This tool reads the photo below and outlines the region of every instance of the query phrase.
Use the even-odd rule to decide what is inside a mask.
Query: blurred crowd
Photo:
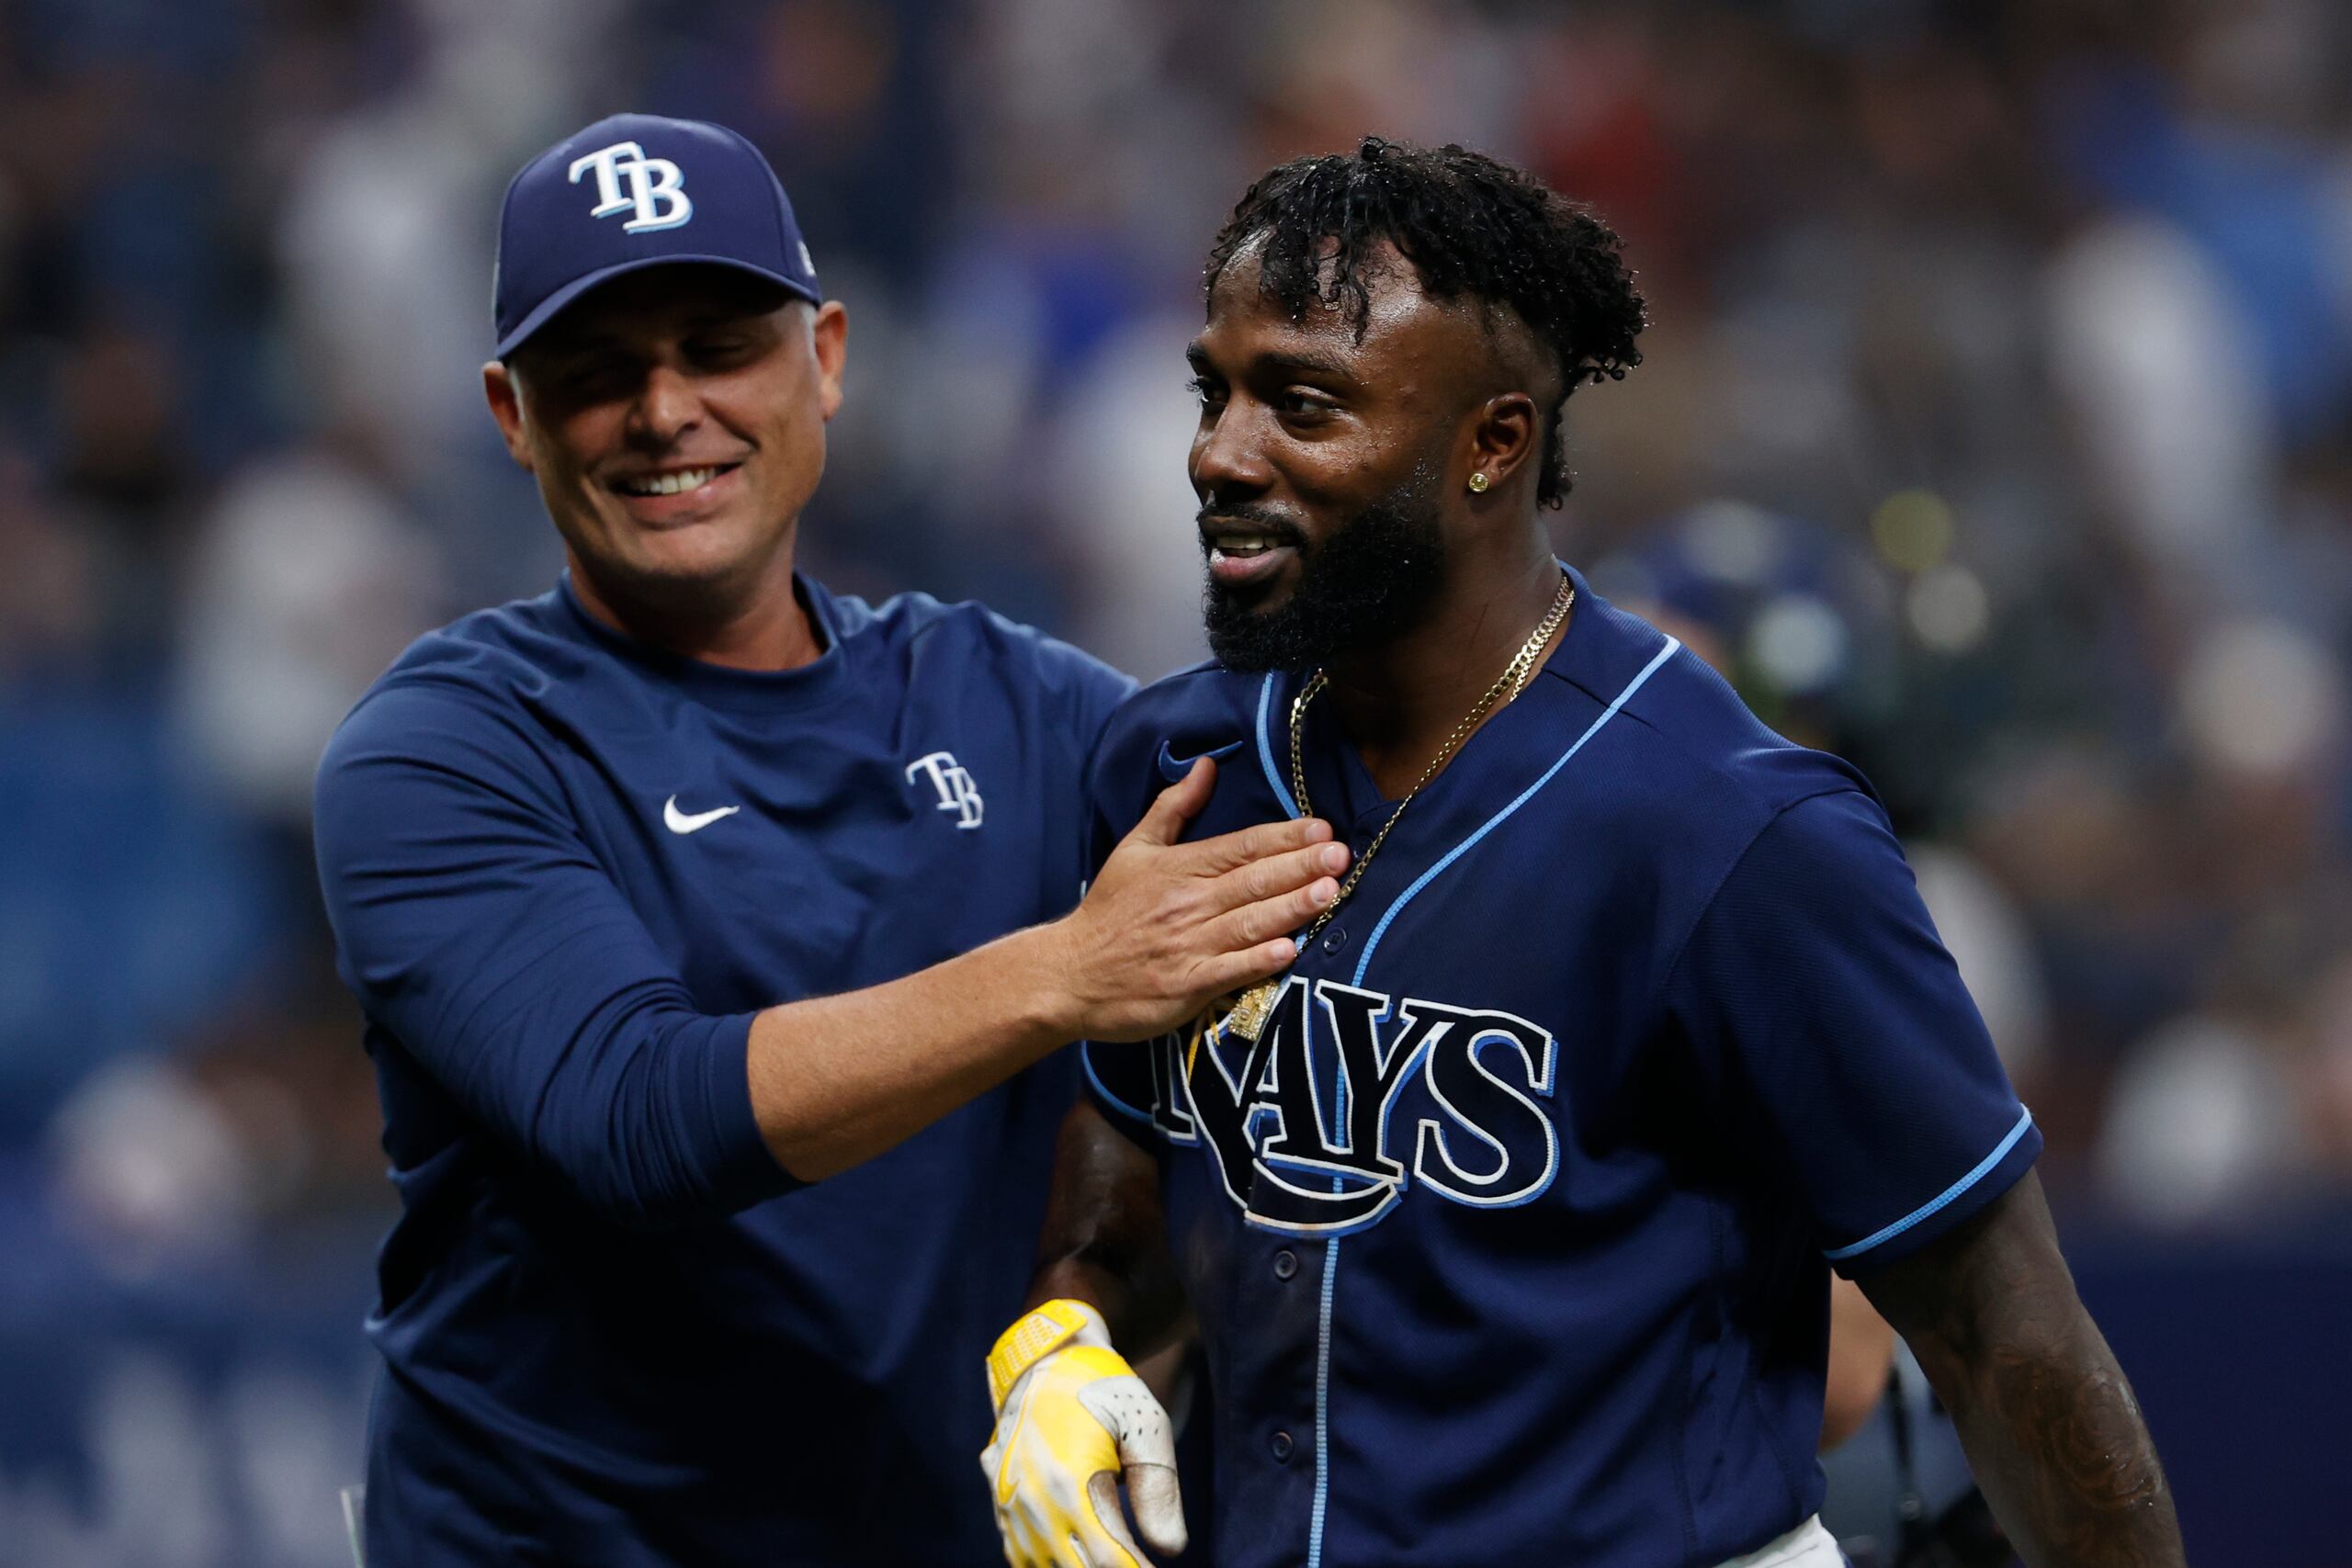
[[[721,119],[772,155],[852,330],[848,402],[803,537],[805,564],[842,591],[981,597],[1150,677],[1199,652],[1183,364],[1205,241],[1250,178],[1278,159],[1383,135],[1468,143],[1523,164],[1619,227],[1653,309],[1642,367],[1570,405],[1576,490],[1556,521],[1562,552],[1715,660],[1777,728],[1854,758],[1876,781],[2049,1145],[2046,1178],[2076,1205],[2142,1226],[2216,1227],[2346,1185],[2352,1156],[2352,13],[2332,0],[1814,0],[1591,4],[1362,0],[10,0],[0,32],[0,1244],[55,1264],[0,1284],[0,1317],[45,1288],[289,1289],[349,1240],[330,1292],[366,1302],[366,1254],[389,1202],[356,1010],[336,985],[308,863],[308,784],[322,740],[370,679],[417,633],[471,607],[546,589],[560,559],[531,486],[506,463],[480,400],[495,207],[512,168],[576,124],[625,107]],[[83,1517],[0,1489],[0,1519]],[[159,1532],[137,1561],[199,1564]]]

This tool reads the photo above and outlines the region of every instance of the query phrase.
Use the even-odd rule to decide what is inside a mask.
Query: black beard
[[[1300,573],[1288,601],[1269,611],[1252,609],[1255,594],[1238,593],[1209,579],[1204,596],[1205,633],[1213,654],[1228,671],[1254,672],[1324,666],[1339,657],[1390,642],[1418,626],[1442,586],[1444,554],[1441,522],[1427,483],[1419,475],[1366,506],[1310,551],[1300,544]],[[1247,505],[1222,510],[1217,515],[1252,521]]]

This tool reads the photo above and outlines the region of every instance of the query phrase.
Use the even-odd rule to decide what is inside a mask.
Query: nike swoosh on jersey
[[[1172,753],[1169,740],[1163,739],[1159,750],[1158,764],[1164,777],[1171,783],[1181,781],[1201,756],[1219,761],[1241,749],[1246,741],[1238,739],[1223,746],[1211,749],[1184,759],[1178,759]]]
[[[673,834],[684,835],[695,832],[725,818],[734,815],[742,808],[739,806],[728,806],[703,812],[691,814],[681,812],[674,795],[664,803],[663,819],[666,826]]]

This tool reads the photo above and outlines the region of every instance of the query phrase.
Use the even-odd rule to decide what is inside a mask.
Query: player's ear
[[[810,340],[820,380],[820,400],[823,418],[830,422],[841,405],[846,357],[847,321],[846,308],[839,300],[830,300],[816,309],[809,317]]]
[[[487,402],[512,459],[528,472],[534,468],[525,433],[525,418],[521,401],[521,389],[510,366],[493,359],[482,367],[483,385]]]
[[[1484,473],[1487,483],[1481,490],[1498,490],[1525,464],[1539,454],[1544,438],[1540,412],[1532,397],[1523,391],[1511,391],[1490,398],[1480,410],[1472,434],[1471,473]]]

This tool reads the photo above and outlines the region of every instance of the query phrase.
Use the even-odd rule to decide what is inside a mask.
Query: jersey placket
[[[1374,958],[1385,936],[1411,901],[1548,785],[1682,646],[1670,637],[1604,709],[1535,778],[1466,832],[1441,835],[1453,841],[1401,889],[1376,903],[1379,912],[1363,933],[1348,980],[1352,987],[1364,988]],[[1332,1363],[1337,1291],[1344,1237],[1335,1236],[1324,1241],[1316,1340],[1314,1494],[1310,1508],[1306,1568],[1323,1568],[1331,1490],[1330,1458]],[[1332,1090],[1333,1125],[1344,1124],[1347,1084],[1335,1071]],[[1329,776],[1335,786],[1348,771],[1343,765],[1309,779],[1315,784]],[[1376,832],[1382,814],[1372,801],[1362,814]],[[1376,905],[1369,900],[1355,912],[1360,918]],[[1261,705],[1261,744],[1268,739],[1263,725],[1265,707]],[[1359,766],[1353,771],[1363,776],[1368,793],[1369,774]]]

